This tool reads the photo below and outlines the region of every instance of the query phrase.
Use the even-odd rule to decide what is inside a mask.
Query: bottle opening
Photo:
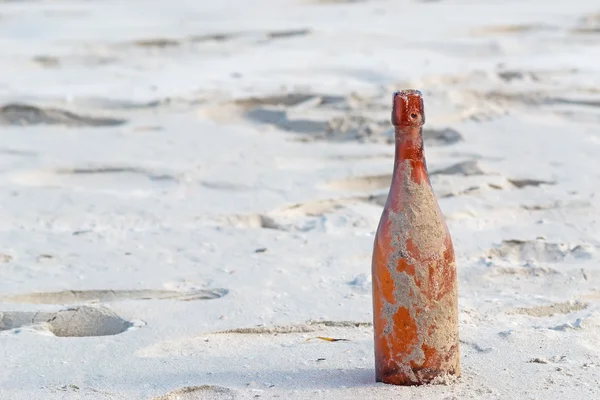
[[[403,90],[395,92],[393,97],[392,118],[392,124],[395,126],[412,126],[416,127],[421,126],[425,123],[425,118],[423,100],[421,91],[411,89],[409,90]]]

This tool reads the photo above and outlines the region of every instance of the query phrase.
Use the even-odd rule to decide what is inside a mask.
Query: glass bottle
[[[422,127],[425,121],[422,93],[416,90],[404,90],[395,93],[393,98],[392,123],[395,129],[395,159],[391,186],[375,237],[372,262],[372,269],[376,378],[378,382],[399,385],[418,385],[451,379],[460,375],[458,331],[457,283],[455,259],[452,241],[446,224],[430,183],[423,151]]]

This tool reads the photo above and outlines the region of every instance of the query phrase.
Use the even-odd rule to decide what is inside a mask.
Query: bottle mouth
[[[396,91],[393,96],[393,101],[391,121],[394,126],[407,126],[418,127],[424,125],[425,119],[424,107],[422,93],[418,90],[408,89],[404,90]]]

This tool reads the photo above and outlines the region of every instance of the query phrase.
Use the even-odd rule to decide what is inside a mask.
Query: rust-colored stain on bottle
[[[403,90],[395,93],[393,99],[392,122],[395,128],[396,151],[392,183],[375,237],[372,264],[376,381],[399,385],[417,385],[446,380],[460,375],[459,356],[456,265],[452,241],[430,183],[423,151],[422,127],[425,121],[422,93],[416,90]]]

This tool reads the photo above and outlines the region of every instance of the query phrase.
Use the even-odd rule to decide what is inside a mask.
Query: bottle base
[[[410,375],[404,372],[396,371],[376,375],[376,382],[379,382],[392,385],[407,386],[415,386],[431,384],[437,384],[446,385],[454,383],[460,376],[460,373],[453,370],[447,371],[433,370],[426,368],[422,369],[413,369]]]

